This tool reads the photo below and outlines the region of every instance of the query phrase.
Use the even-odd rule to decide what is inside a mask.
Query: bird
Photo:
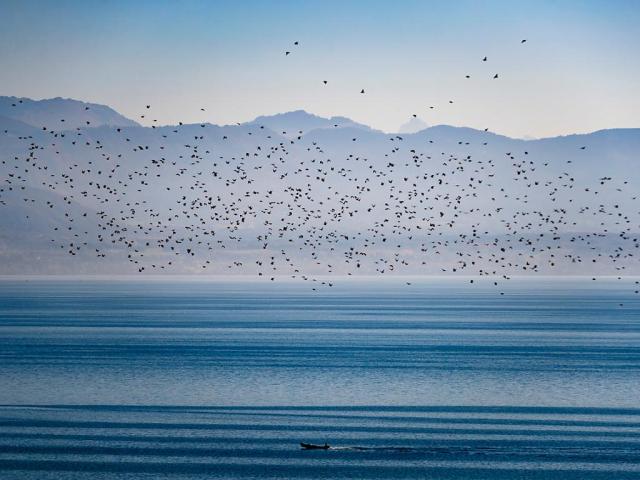
[[[431,272],[474,276],[474,287],[490,276],[494,288],[521,273],[544,273],[576,268],[591,276],[598,269],[622,272],[640,244],[635,234],[638,218],[633,186],[605,161],[597,178],[589,179],[564,152],[556,158],[514,141],[503,150],[500,138],[453,128],[446,136],[436,130],[412,136],[370,132],[358,136],[336,118],[321,121],[336,128],[310,133],[304,123],[250,122],[218,127],[202,123],[161,127],[96,125],[96,112],[78,106],[79,127],[73,129],[70,116],[39,126],[28,136],[0,134],[15,153],[1,158],[0,208],[16,208],[16,198],[29,223],[35,210],[51,219],[51,244],[64,255],[80,259],[84,254],[125,263],[133,272],[214,270],[225,273],[250,273],[275,283],[283,274],[307,283],[313,292],[335,285],[317,274],[390,274]],[[11,100],[14,113],[21,102]],[[461,98],[457,110],[466,106]]]

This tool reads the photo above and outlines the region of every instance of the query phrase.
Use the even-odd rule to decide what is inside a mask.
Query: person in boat
[[[305,443],[301,442],[300,444],[303,449],[320,449],[327,450],[331,447],[329,445],[326,441],[324,445],[320,445]]]

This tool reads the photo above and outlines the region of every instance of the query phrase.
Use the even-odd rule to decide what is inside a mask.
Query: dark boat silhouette
[[[300,445],[302,449],[313,450],[327,450],[331,447],[326,443],[324,445],[320,445],[305,443],[301,442]]]

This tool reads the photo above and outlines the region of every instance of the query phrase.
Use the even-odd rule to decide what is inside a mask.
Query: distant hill
[[[632,249],[640,227],[640,211],[636,200],[640,179],[635,175],[640,161],[640,129],[612,129],[583,134],[531,140],[516,139],[471,128],[438,125],[412,133],[387,134],[342,117],[323,118],[300,110],[256,119],[239,125],[190,124],[152,128],[141,126],[105,106],[64,99],[38,101],[0,97],[0,273],[135,273],[141,267],[175,273],[250,273],[256,264],[256,255],[279,256],[285,249],[298,266],[325,273],[304,249],[313,249],[313,256],[337,259],[334,273],[343,273],[359,261],[358,273],[373,273],[378,269],[408,273],[439,274],[456,262],[475,262],[494,272],[496,263],[518,266],[531,245],[540,245],[534,258],[527,258],[531,265],[544,264],[536,255],[553,254],[566,261],[558,270],[570,274],[594,271],[591,255],[596,255],[597,271],[612,274],[631,261],[621,256]],[[487,245],[503,247],[498,257],[482,257]],[[604,266],[599,256],[616,259],[617,264]],[[216,259],[203,270],[202,258]]]
[[[82,127],[115,126],[126,127],[139,126],[139,124],[125,117],[109,107],[102,105],[84,102],[71,99],[64,99],[59,97],[51,99],[35,100],[24,98],[0,96],[0,116],[20,121],[37,128],[46,128],[54,130],[67,130]]]
[[[416,133],[429,127],[427,123],[421,119],[417,117],[411,117],[408,121],[401,125],[398,130],[398,133]]]
[[[316,129],[355,128],[366,130],[372,130],[371,127],[355,122],[347,117],[337,116],[326,118],[311,114],[303,110],[297,110],[289,112],[267,116],[260,116],[250,122],[247,122],[243,125],[252,125],[263,126],[270,129],[279,134],[288,137],[296,137]]]

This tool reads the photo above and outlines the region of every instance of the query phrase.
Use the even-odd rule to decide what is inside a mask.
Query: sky
[[[0,0],[0,94],[36,98],[67,97],[108,105],[140,123],[174,124],[180,121],[225,124],[248,121],[260,115],[303,109],[322,116],[342,115],[392,133],[415,114],[430,125],[445,124],[483,128],[514,137],[543,137],[622,127],[640,127],[640,1],[560,1],[347,1],[231,1]]]

